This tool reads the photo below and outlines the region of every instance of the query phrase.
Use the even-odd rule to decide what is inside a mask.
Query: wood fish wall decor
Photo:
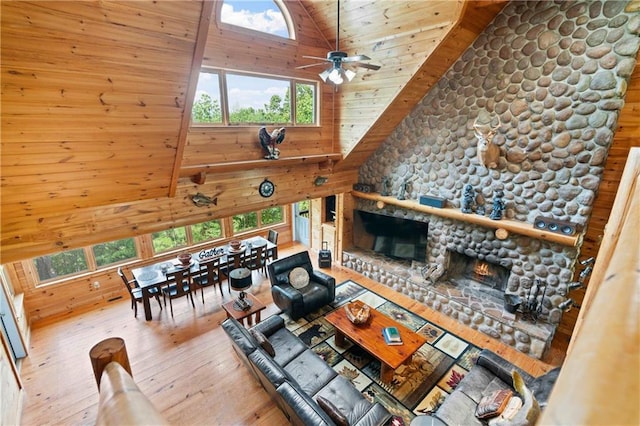
[[[218,198],[216,197],[209,197],[199,192],[198,193],[192,196],[191,197],[191,198],[193,202],[197,207],[201,207],[208,206],[212,204],[217,206],[217,202]]]

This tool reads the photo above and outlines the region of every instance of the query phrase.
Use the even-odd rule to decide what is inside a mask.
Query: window
[[[83,249],[76,249],[51,255],[42,256],[34,259],[34,262],[38,276],[39,282],[47,281],[85,271],[88,271],[87,261]]]
[[[208,72],[201,72],[199,77],[192,113],[192,121],[200,123],[213,123],[222,124],[222,117],[220,95],[220,81],[218,73]]]
[[[209,240],[217,239],[223,237],[223,233],[222,226],[220,220],[214,220],[190,226],[191,233],[193,242],[197,243]]]
[[[192,123],[197,124],[248,125],[284,124],[291,125],[316,125],[317,83],[303,82],[293,79],[262,76],[228,72],[221,70],[204,69],[200,72],[192,112]],[[296,97],[290,97],[293,90]]]
[[[283,208],[279,206],[275,206],[277,207],[273,207],[266,209],[262,210],[260,217],[262,226],[266,226],[284,222],[283,212]]]
[[[290,81],[274,79],[227,73],[226,83],[229,102],[229,124],[286,124],[292,122],[289,91]]]
[[[258,216],[256,212],[252,212],[233,216],[233,230],[234,234],[244,232],[253,229],[257,228],[258,224]]]
[[[152,233],[151,237],[154,253],[160,253],[188,245],[187,244],[186,227],[181,227]]]
[[[315,107],[316,103],[315,96],[315,85],[310,84],[296,83],[296,123],[301,124],[313,124],[316,122],[315,113]]]
[[[136,258],[137,254],[134,239],[132,238],[125,239],[109,242],[92,246],[93,255],[95,259],[98,268],[127,260]]]
[[[224,23],[241,27],[248,29],[286,38],[291,38],[288,21],[277,3],[270,1],[225,0],[222,6],[220,20]]]

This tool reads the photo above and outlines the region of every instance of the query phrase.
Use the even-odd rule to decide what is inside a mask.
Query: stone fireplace
[[[498,264],[492,263],[474,256],[470,256],[462,252],[447,250],[446,271],[446,276],[442,279],[452,286],[458,288],[463,292],[467,292],[478,297],[487,297],[499,303],[504,300],[504,296],[510,271],[506,268]]]
[[[623,10],[628,2],[537,2],[511,1],[457,60],[359,170],[359,181],[384,190],[417,203],[421,194],[445,199],[447,208],[461,210],[465,186],[471,186],[474,209],[468,214],[475,215],[502,204],[505,219],[532,225],[539,215],[584,226],[590,217],[629,78],[637,61],[640,14]],[[429,223],[425,263],[393,260],[345,244],[343,263],[525,353],[540,358],[548,348],[563,314],[558,306],[566,300],[580,246],[564,245],[540,238],[513,233],[498,239],[493,229],[461,219],[452,219],[383,203],[381,208],[371,199],[358,199],[354,208]],[[469,256],[465,267],[475,271],[477,261],[507,269],[505,290],[481,288],[479,282],[465,287],[450,279],[452,252]],[[541,311],[535,321],[505,312],[499,292],[524,298],[532,294]],[[500,150],[495,164],[485,164],[479,159],[474,123],[491,124],[492,142]],[[545,286],[544,296],[531,289],[535,286]],[[485,265],[476,270],[482,276]]]

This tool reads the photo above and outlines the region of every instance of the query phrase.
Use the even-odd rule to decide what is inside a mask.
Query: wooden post
[[[132,376],[131,369],[124,340],[118,337],[112,337],[104,340],[93,346],[89,353],[98,389],[100,389],[100,383],[103,371],[108,364],[113,361],[118,363],[126,370],[128,374]]]

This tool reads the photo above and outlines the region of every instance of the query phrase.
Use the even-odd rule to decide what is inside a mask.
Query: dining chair
[[[130,296],[131,300],[131,307],[134,311],[134,317],[137,317],[137,303],[142,303],[143,300],[142,289],[140,289],[135,279],[128,280],[121,267],[118,267],[117,272],[124,284]],[[160,301],[158,289],[154,288],[149,291],[151,296],[155,297],[161,309],[162,309],[162,305]]]
[[[204,303],[204,288],[210,286],[218,286],[220,290],[221,296],[224,296],[222,286],[222,279],[227,277],[221,272],[221,260],[222,256],[218,256],[208,260],[200,262],[200,269],[197,276],[193,276],[192,280],[195,286],[201,288],[201,294],[203,305]]]
[[[266,267],[266,245],[261,245],[252,247],[248,256],[245,256],[243,266],[251,270],[252,271],[257,270],[261,270],[264,275],[267,276]]]
[[[181,269],[166,274],[167,280],[166,285],[162,289],[163,297],[165,306],[166,308],[166,299],[169,298],[170,307],[172,318],[173,316],[172,300],[182,297],[186,297],[191,299],[192,308],[195,308],[191,288],[191,275],[189,267]]]
[[[275,245],[277,245],[278,237],[278,232],[272,229],[270,229],[267,236],[267,240]],[[275,249],[273,249],[267,251],[267,261],[271,261],[275,259]]]

